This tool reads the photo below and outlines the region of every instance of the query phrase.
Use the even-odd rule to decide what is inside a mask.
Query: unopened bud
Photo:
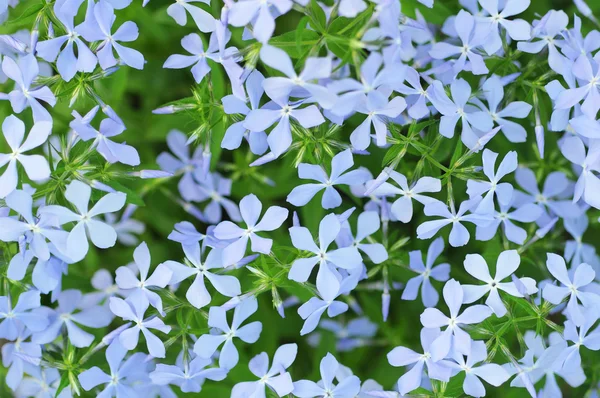
[[[138,171],[129,173],[129,175],[140,178],[145,179],[166,178],[171,177],[174,175],[173,174],[165,171],[159,170],[140,170],[142,171]]]
[[[376,179],[369,183],[368,184],[367,188],[364,194],[366,196],[368,196],[385,182],[386,182],[390,175],[393,170],[393,169],[389,167],[385,167],[380,173]]]
[[[31,34],[30,41],[30,45],[31,53],[35,55],[36,52],[36,48],[39,37],[39,31],[37,27],[35,28],[34,28]]]
[[[544,157],[545,139],[544,132],[545,134],[544,127],[540,125],[536,125],[535,128],[536,144],[537,142],[538,151],[541,159],[545,158]]]

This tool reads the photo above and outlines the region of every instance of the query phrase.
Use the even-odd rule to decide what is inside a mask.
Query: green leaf
[[[410,396],[421,397],[434,397],[434,394],[430,391],[422,387],[420,387],[410,392]]]
[[[300,21],[296,30],[296,49],[301,55],[302,51],[302,40],[303,34],[309,21],[309,20],[308,16],[304,16]]]
[[[344,63],[348,63],[351,59],[352,55],[352,51],[349,45],[349,41],[342,38],[337,37],[333,36],[327,36],[325,40],[329,49]]]
[[[14,19],[4,23],[4,27],[22,22],[23,22],[28,18],[38,13],[44,8],[45,4],[42,2],[38,2],[38,3],[33,5],[28,8],[19,16]]]
[[[269,44],[282,49],[292,58],[296,59],[300,58],[309,50],[318,44],[321,37],[318,33],[312,30],[305,30],[307,29],[301,31],[300,37],[296,37],[297,32],[295,31],[288,32],[282,35],[274,37],[269,41]]]
[[[414,135],[412,134],[418,133],[424,130],[428,127],[436,123],[437,123],[437,119],[428,119],[428,120],[418,123],[414,120],[409,127],[408,136]]]
[[[309,10],[308,8],[309,14],[309,22],[312,27],[318,32],[325,33],[326,31],[327,24],[325,12],[323,10],[316,0],[311,0]]]
[[[447,383],[446,388],[443,394],[444,397],[452,398],[457,397],[461,397],[464,395],[463,390],[463,385],[465,377],[465,372],[460,372],[459,374],[451,378],[450,382]]]
[[[79,140],[68,153],[69,159],[71,161],[75,160],[85,153],[87,151],[91,144],[82,140]]]
[[[458,160],[462,155],[462,148],[463,146],[461,141],[458,141],[457,143],[450,162],[450,166],[448,167],[452,168],[453,166]]]
[[[336,18],[332,21],[330,21],[328,29],[328,34],[335,34],[350,38],[351,37],[355,37],[358,32],[364,25],[365,21],[369,20],[373,12],[372,8],[369,8],[354,18],[350,19],[351,18],[340,17]]]
[[[402,150],[403,146],[401,145],[392,145],[387,151],[381,163],[382,167],[384,167],[388,165],[399,155]]]
[[[55,398],[59,396],[62,391],[68,386],[69,386],[69,374],[68,372],[64,372],[61,376],[60,382],[56,390],[55,397]]]

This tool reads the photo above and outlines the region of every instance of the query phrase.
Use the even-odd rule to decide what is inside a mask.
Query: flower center
[[[67,313],[63,313],[60,315],[60,319],[63,321],[66,321],[71,319],[71,314]]]
[[[454,317],[450,318],[448,324],[449,328],[453,329],[456,326],[457,322],[456,324],[456,319],[457,318]]]
[[[543,195],[542,194],[538,194],[537,196],[536,194],[536,201],[539,203],[545,203],[547,202],[547,198]]]

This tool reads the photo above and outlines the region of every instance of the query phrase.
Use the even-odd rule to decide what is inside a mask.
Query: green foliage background
[[[200,144],[209,141],[212,154],[212,169],[234,179],[232,198],[237,202],[248,193],[255,193],[263,202],[264,207],[277,204],[292,209],[285,201],[286,195],[300,182],[294,165],[300,160],[329,167],[330,152],[336,153],[338,140],[347,140],[355,120],[329,136],[323,129],[303,138],[294,151],[280,160],[259,168],[247,167],[253,159],[245,145],[235,152],[221,151],[220,142],[229,121],[222,120],[219,111],[207,117],[206,110],[228,92],[223,71],[215,67],[210,77],[214,99],[209,97],[206,83],[196,86],[189,71],[163,69],[162,65],[169,55],[181,52],[180,38],[197,30],[190,18],[186,27],[179,27],[165,12],[171,1],[153,0],[143,9],[139,0],[117,13],[116,27],[128,19],[138,24],[140,36],[133,46],[143,53],[147,61],[143,71],[123,67],[109,77],[92,83],[94,88],[103,100],[117,111],[128,128],[120,137],[138,150],[143,163],[138,169],[156,169],[156,156],[166,149],[165,137],[172,128],[188,133],[198,132]],[[403,371],[388,365],[386,354],[396,345],[419,348],[421,301],[400,301],[401,291],[392,291],[390,318],[385,324],[381,316],[381,293],[359,289],[353,296],[369,318],[379,326],[375,344],[346,353],[336,353],[334,336],[324,331],[318,348],[311,348],[299,334],[302,323],[294,307],[286,310],[286,319],[281,319],[272,306],[271,288],[275,285],[283,298],[294,294],[304,301],[311,297],[309,288],[288,281],[280,266],[268,257],[253,265],[272,279],[244,270],[238,271],[244,292],[260,288],[259,310],[251,319],[263,322],[262,338],[254,345],[239,344],[240,362],[223,382],[206,382],[199,396],[228,397],[234,384],[254,378],[247,369],[248,359],[263,351],[272,354],[281,343],[297,342],[300,346],[298,357],[291,370],[294,379],[308,378],[319,380],[318,363],[328,351],[363,380],[373,378],[390,390]],[[459,140],[435,139],[437,124],[425,128],[432,133],[421,139],[415,126],[394,130],[394,144],[389,150],[373,149],[370,157],[354,157],[376,176],[385,164],[399,159],[397,169],[410,179],[416,174],[438,176],[446,183],[438,198],[445,201],[449,181],[457,203],[465,198],[465,180],[477,175],[472,166],[480,165],[480,156],[469,157],[462,165],[455,167],[465,150]],[[193,220],[200,231],[206,229],[173,200],[177,193],[176,181],[121,179],[117,182],[136,192],[129,200],[141,204],[134,217],[147,225],[141,239],[147,242],[155,265],[166,260],[180,260],[183,256],[179,245],[166,239],[176,221]],[[315,11],[308,18],[294,12],[277,19],[277,31],[272,43],[288,51],[299,65],[309,53],[323,52],[325,45],[338,56],[353,65],[366,54],[356,46],[353,35],[359,27],[340,17],[325,25],[324,16]],[[510,317],[499,321],[495,318],[473,335],[490,340],[488,348],[498,364],[507,362],[502,348],[508,348],[517,359],[524,353],[518,339],[525,329],[536,329],[546,334],[552,330],[551,321],[560,322],[559,318],[547,318],[545,313],[513,305]],[[488,67],[502,75],[524,70],[530,74],[508,88],[506,99],[524,100],[532,104],[538,95],[542,123],[549,121],[551,106],[542,86],[555,77],[539,80],[549,69],[543,57],[509,53],[509,59],[518,59],[523,68],[499,58],[488,61]],[[369,272],[374,281],[380,281],[383,271],[394,281],[406,282],[413,274],[407,269],[409,250],[426,250],[430,242],[416,240],[416,226],[425,220],[419,205],[410,224],[392,223],[387,246],[391,258],[381,266],[369,265]],[[542,161],[537,154],[533,129],[533,112],[524,123],[528,130],[528,143],[513,145],[498,134],[490,148],[502,154],[515,148],[519,154],[519,163],[535,170],[540,180],[550,172],[559,169],[571,174],[569,166],[559,153],[556,144],[557,134],[546,132],[546,158]],[[90,279],[96,270],[104,268],[112,272],[131,261],[134,248],[119,246],[102,251],[93,247],[84,261],[71,266],[62,287],[91,290]],[[548,236],[523,252],[520,273],[540,280],[545,277],[545,252],[562,253],[567,236],[560,225]],[[513,247],[498,236],[489,242],[470,241],[467,248],[447,248],[441,257],[452,265],[451,276],[462,281],[471,281],[461,265],[466,254],[480,252],[493,268],[498,252]],[[199,334],[206,331],[206,312],[196,310],[184,300],[166,295],[167,324],[190,327]],[[429,23],[441,24],[458,10],[457,1],[437,0],[432,11],[412,0],[402,0],[402,12],[413,18],[417,7]],[[35,0],[26,0],[10,13],[9,21],[0,27],[0,34],[31,28],[35,14],[43,4]],[[53,110],[54,134],[65,136],[71,119],[69,85],[53,87],[60,101]],[[287,230],[291,220],[269,236],[275,240],[275,253],[286,265],[298,255],[290,243]],[[529,21],[551,9],[562,9],[572,16],[575,9],[570,1],[533,0],[523,17]],[[328,213],[322,209],[319,195],[299,211],[300,223],[317,232],[319,220]],[[79,361],[85,350],[74,352],[69,348],[65,354],[49,352],[45,358],[67,368],[62,374],[77,374]],[[183,98],[192,98],[192,102],[203,107],[174,115],[152,115],[151,110]],[[586,352],[584,360],[588,382],[568,396],[581,396],[600,380],[597,358]],[[176,326],[166,339],[173,338],[165,363],[173,363],[182,343],[181,328]],[[462,394],[460,378],[455,378],[447,387],[436,385],[438,396],[453,397]],[[487,388],[490,396],[519,397],[526,394],[524,389],[509,388],[507,384],[499,389]],[[237,30],[232,41],[239,49],[247,49],[247,59],[251,61],[258,47],[242,41]],[[93,355],[82,367],[105,366],[104,350]],[[81,97],[74,106],[82,114],[95,105],[89,98]],[[337,213],[352,206],[362,207],[361,202],[346,194],[344,203]],[[594,245],[600,228],[594,218],[587,235]],[[12,113],[8,101],[1,101],[0,120]],[[11,395],[3,383],[5,369],[0,369],[0,396]],[[218,15],[222,3],[213,0],[213,15]],[[589,1],[590,7],[600,15],[600,2]],[[26,110],[20,117],[31,125],[30,111]],[[221,304],[224,300],[216,295],[212,304]],[[584,21],[585,30],[594,28],[590,21]],[[6,93],[13,85],[8,82],[1,89]],[[131,171],[126,168],[111,166],[110,170]],[[265,184],[265,177],[275,182],[275,187]],[[340,316],[338,320],[355,316],[349,312]],[[210,139],[206,134],[207,125],[212,125]],[[308,21],[315,31],[303,29]],[[0,140],[0,151],[6,149],[4,140]],[[469,79],[474,88],[478,80]],[[355,223],[358,210],[350,220]],[[433,282],[440,292],[441,283]],[[99,338],[107,331],[97,331]],[[119,324],[116,319],[111,328]]]

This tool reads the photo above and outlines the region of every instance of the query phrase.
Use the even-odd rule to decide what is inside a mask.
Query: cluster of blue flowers
[[[235,367],[248,368],[252,377],[226,384],[232,398],[313,397],[487,396],[491,387],[517,387],[524,396],[561,398],[564,391],[599,394],[599,370],[590,351],[600,351],[600,256],[583,238],[590,222],[597,225],[600,195],[600,32],[583,26],[600,26],[584,0],[574,0],[578,15],[554,9],[527,21],[531,0],[458,0],[457,12],[435,25],[418,10],[446,8],[441,0],[418,0],[419,6],[404,0],[223,0],[178,0],[165,10],[175,23],[196,30],[180,39],[186,54],[173,54],[163,61],[165,69],[190,69],[195,84],[192,97],[163,105],[154,114],[192,113],[198,123],[190,134],[171,129],[154,168],[143,169],[138,149],[119,138],[128,128],[117,110],[103,100],[95,83],[126,67],[142,71],[147,61],[135,47],[140,32],[135,21],[121,21],[120,11],[138,5],[129,0],[55,0],[36,5],[25,13],[36,16],[30,31],[0,36],[1,84],[13,114],[3,118],[0,163],[0,308],[1,378],[16,397],[171,397],[198,392],[211,383],[228,383]],[[140,239],[146,226],[134,217],[142,196],[159,185],[191,217],[173,221],[169,239],[182,249],[163,262],[151,261],[153,248]],[[261,340],[265,326],[257,317],[259,308],[303,321],[290,340],[243,363],[241,352]],[[363,378],[334,357],[363,347],[384,347],[389,369],[397,381],[390,385]],[[87,262],[93,246],[99,250],[135,247],[131,264],[96,271],[88,286],[71,287],[69,271]],[[302,344],[317,348],[330,333],[335,341],[318,359],[320,378],[307,379],[293,366]],[[277,202],[264,192],[276,183],[258,172],[274,166],[293,183]],[[409,331],[421,338],[394,340],[395,309],[418,308],[420,318],[408,312]],[[17,1],[0,0],[0,20],[11,20]],[[54,117],[53,106],[66,101],[72,112],[70,120]],[[362,294],[377,298],[377,313],[361,306]],[[278,34],[286,19],[298,21],[296,30]],[[237,191],[241,172],[255,181]],[[244,171],[222,161],[231,155]],[[128,183],[134,179],[145,180],[136,189]]]

